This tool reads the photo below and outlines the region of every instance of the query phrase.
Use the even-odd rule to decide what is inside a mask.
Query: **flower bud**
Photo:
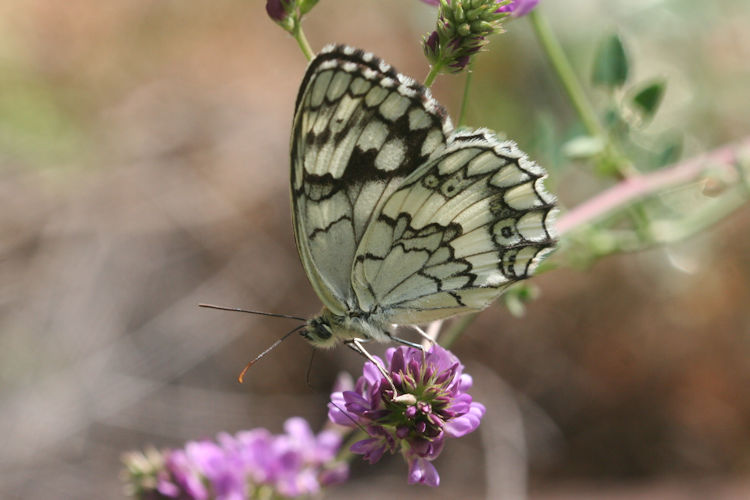
[[[278,23],[283,23],[289,16],[290,4],[290,0],[267,0],[266,5],[266,10],[268,14],[271,19]]]

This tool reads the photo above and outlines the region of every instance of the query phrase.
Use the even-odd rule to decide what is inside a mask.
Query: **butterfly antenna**
[[[285,334],[279,339],[257,356],[245,366],[241,372],[238,377],[238,383],[244,383],[244,377],[249,368],[262,358],[268,353],[275,348],[280,344],[292,334],[305,327],[307,325],[303,324],[293,329]]]
[[[358,422],[346,411],[333,401],[331,399],[330,403],[335,407],[347,418],[356,426],[362,431],[366,434],[371,437],[375,437],[364,427]],[[317,350],[313,348],[306,376],[306,380],[308,387],[312,388],[312,385],[310,383],[310,376],[314,358]]]
[[[358,422],[346,411],[333,401],[331,399],[330,403],[334,406],[347,418],[362,431],[366,434],[371,437],[375,437],[364,427]]]
[[[250,310],[238,308],[234,308],[201,303],[199,307],[221,310],[228,311],[240,312],[259,315],[273,317],[284,318],[289,319],[293,319],[305,322],[308,320],[298,316],[281,314]]]

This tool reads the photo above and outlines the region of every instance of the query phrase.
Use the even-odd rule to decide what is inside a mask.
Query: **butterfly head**
[[[307,321],[306,327],[301,331],[301,335],[313,345],[320,348],[329,348],[335,346],[339,340],[335,334],[336,326],[339,322],[334,314],[324,307],[320,314]]]

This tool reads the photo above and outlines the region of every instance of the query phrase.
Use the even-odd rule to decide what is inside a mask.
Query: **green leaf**
[[[635,93],[631,100],[633,104],[642,114],[644,120],[650,120],[654,115],[658,109],[662,101],[665,92],[666,82],[660,79],[647,84]]]
[[[620,115],[620,110],[617,108],[612,106],[608,106],[602,114],[602,120],[604,124],[607,128],[612,128],[616,126],[622,119]]]
[[[613,106],[607,108],[603,114],[603,122],[608,131],[613,134],[617,134],[619,136],[623,136],[628,134],[630,128],[628,123],[622,115],[622,110],[618,107]]]
[[[299,3],[300,15],[304,15],[310,11],[318,2],[320,0],[301,0]]]
[[[660,167],[672,164],[679,160],[681,156],[683,147],[683,136],[680,134],[676,134],[667,141],[657,154],[655,163],[657,167]]]
[[[612,34],[603,40],[600,44],[595,57],[592,74],[592,83],[612,88],[622,86],[626,81],[628,76],[629,66],[628,59],[623,45],[618,34]]]
[[[511,287],[503,296],[506,307],[513,316],[518,317],[522,317],[525,313],[527,304],[536,299],[539,295],[539,291],[537,287],[525,283]]]

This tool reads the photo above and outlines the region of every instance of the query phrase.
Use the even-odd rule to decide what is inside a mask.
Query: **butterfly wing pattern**
[[[553,229],[555,199],[542,186],[546,171],[530,160],[510,141],[500,142],[490,130],[455,131],[443,109],[422,85],[396,71],[374,55],[345,46],[327,46],[309,65],[297,98],[291,144],[291,190],[295,237],[303,266],[325,309],[309,322],[302,336],[323,348],[356,338],[388,340],[390,324],[417,324],[483,309],[514,282],[528,277],[555,244]]]
[[[356,306],[356,297],[351,285],[351,269],[357,247],[378,206],[435,150],[443,147],[451,128],[444,111],[419,84],[401,75],[374,56],[346,47],[328,47],[311,62],[303,80],[297,100],[291,147],[292,155],[291,190],[296,241],[304,265],[314,287],[327,308],[339,313]]]

